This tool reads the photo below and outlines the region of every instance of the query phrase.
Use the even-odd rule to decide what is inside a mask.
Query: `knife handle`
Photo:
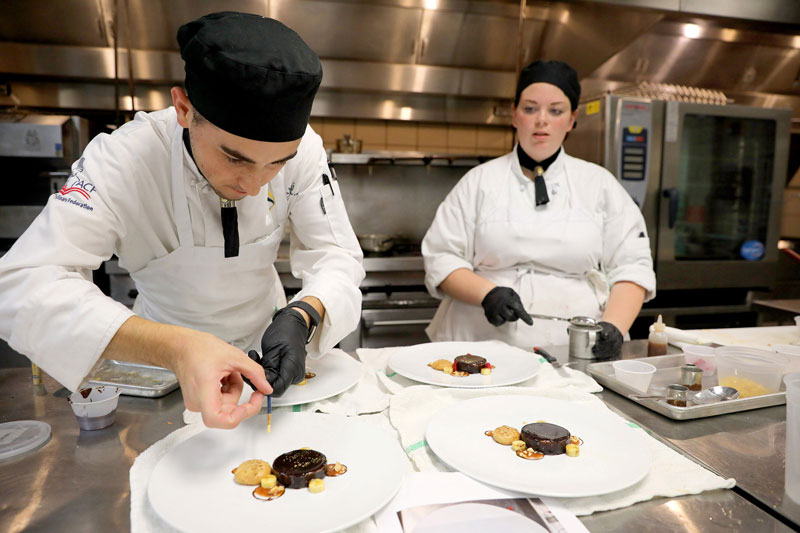
[[[547,351],[540,347],[537,346],[533,348],[534,353],[536,353],[544,357],[548,362],[552,364],[557,362],[557,359],[547,352]]]

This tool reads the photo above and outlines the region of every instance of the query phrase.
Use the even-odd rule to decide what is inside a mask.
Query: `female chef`
[[[655,279],[646,228],[639,209],[613,175],[600,166],[566,155],[561,143],[574,126],[581,88],[575,70],[559,61],[535,61],[520,72],[512,118],[519,141],[514,151],[470,170],[443,201],[422,244],[429,293],[443,299],[427,332],[433,341],[498,339],[529,350],[534,345],[563,345],[569,342],[564,323],[539,319],[534,325],[528,313],[570,317],[580,315],[601,319],[602,328],[593,352],[599,357],[618,355],[622,341],[645,300],[655,296]]]
[[[0,337],[73,391],[101,357],[165,366],[177,375],[188,410],[200,411],[207,426],[232,427],[260,410],[264,394],[282,394],[290,384],[304,380],[306,349],[314,356],[324,354],[356,326],[360,315],[361,252],[346,213],[337,182],[332,179],[320,137],[308,127],[311,106],[322,77],[320,60],[295,32],[275,20],[248,14],[225,12],[208,15],[180,27],[177,37],[185,64],[185,91],[175,86],[171,91],[174,107],[151,113],[142,113],[110,135],[100,135],[90,142],[65,185],[0,262]],[[131,275],[139,292],[133,311],[103,295],[91,281],[91,272],[114,253]],[[286,228],[291,238],[290,259],[294,275],[303,280],[303,289],[288,306],[273,263]],[[237,406],[245,378],[257,389],[247,403]]]

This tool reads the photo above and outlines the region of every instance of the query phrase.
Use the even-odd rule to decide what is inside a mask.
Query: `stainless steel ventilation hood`
[[[789,106],[800,119],[800,2],[785,0],[623,0],[557,2],[482,0],[29,0],[3,0],[5,16],[0,19],[0,106],[58,110],[103,109],[157,109],[170,104],[168,88],[183,79],[183,69],[174,36],[178,25],[206,13],[221,10],[240,10],[277,18],[296,30],[323,59],[324,81],[313,110],[315,116],[392,119],[483,124],[507,124],[518,66],[537,58],[562,59],[573,65],[583,80],[585,95],[646,81],[686,85],[721,90],[734,101],[770,107]]]

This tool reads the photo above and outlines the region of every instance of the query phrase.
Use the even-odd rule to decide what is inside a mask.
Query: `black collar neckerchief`
[[[534,161],[522,148],[518,143],[517,148],[517,154],[519,161],[521,167],[531,170],[534,174],[535,196],[536,206],[547,204],[549,201],[545,182],[544,173],[548,168],[557,158],[561,151],[561,147],[551,156],[540,162]]]

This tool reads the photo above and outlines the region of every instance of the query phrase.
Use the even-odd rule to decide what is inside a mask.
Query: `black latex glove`
[[[521,319],[529,325],[533,325],[533,320],[525,310],[523,305],[518,295],[513,289],[506,287],[495,287],[486,295],[481,303],[488,321],[495,326],[499,326],[508,321],[514,321]]]
[[[592,349],[593,354],[600,359],[606,359],[618,356],[620,355],[623,342],[623,336],[617,327],[613,323],[602,321],[598,323],[602,327],[602,331],[598,332],[595,344]]]
[[[267,380],[273,388],[273,396],[280,397],[287,389],[289,385],[299,383],[305,379],[306,340],[308,333],[308,327],[305,320],[297,311],[290,308],[285,308],[278,311],[263,336],[261,342],[262,354],[261,358],[255,350],[248,352],[249,357],[260,364],[264,368]]]

